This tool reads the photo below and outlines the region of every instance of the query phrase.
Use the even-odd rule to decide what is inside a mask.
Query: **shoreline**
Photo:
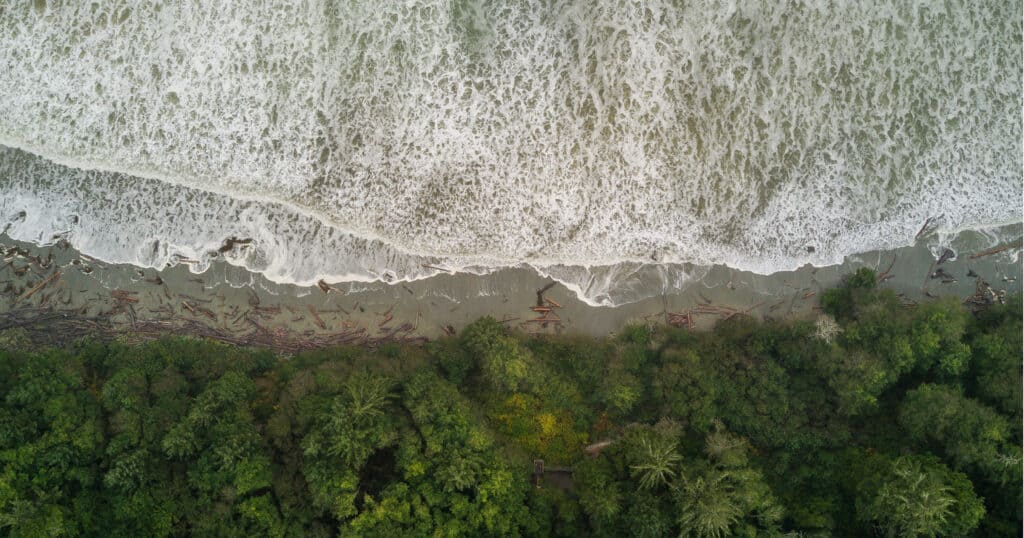
[[[202,274],[192,274],[184,263],[158,271],[124,264],[108,264],[81,253],[65,243],[42,247],[0,236],[0,247],[5,255],[0,280],[0,310],[5,328],[15,326],[38,327],[60,341],[91,331],[112,336],[149,338],[163,333],[204,336],[242,345],[255,345],[291,352],[342,344],[377,346],[389,341],[420,342],[453,333],[480,317],[491,315],[510,329],[530,334],[565,333],[598,336],[614,333],[629,323],[660,323],[704,331],[723,318],[741,314],[764,320],[816,317],[820,292],[837,285],[844,275],[866,266],[883,275],[882,286],[892,289],[909,305],[946,296],[965,298],[974,294],[981,278],[999,294],[1021,292],[1022,253],[1019,240],[1000,252],[971,259],[991,248],[989,235],[968,230],[947,241],[957,256],[937,266],[945,242],[924,236],[913,246],[848,256],[842,264],[761,275],[718,265],[697,270],[704,275],[673,289],[661,281],[661,294],[619,306],[590,306],[569,289],[526,266],[502,269],[483,275],[467,273],[441,274],[410,282],[351,282],[305,286],[274,283],[258,274],[220,260]],[[639,281],[622,285],[655,285]]]
[[[648,248],[619,250],[581,257],[548,256],[541,247],[522,257],[510,250],[497,254],[453,254],[447,250],[412,248],[407,242],[333,222],[318,211],[308,212],[286,201],[243,193],[236,197],[186,183],[160,181],[145,173],[108,171],[103,167],[74,168],[70,162],[0,145],[12,184],[7,197],[0,197],[9,219],[5,231],[15,240],[46,244],[62,238],[112,264],[127,264],[158,270],[170,264],[189,263],[201,273],[223,260],[267,276],[274,286],[290,284],[298,288],[314,286],[319,280],[373,284],[380,281],[396,284],[413,282],[445,273],[487,275],[499,267],[527,267],[566,283],[591,306],[608,306],[635,301],[651,294],[618,293],[620,280],[633,279],[643,286],[660,277],[676,284],[702,275],[719,262],[738,270],[762,274],[797,271],[803,263],[821,267],[844,264],[844,253],[902,248],[912,241],[926,215],[941,215],[927,220],[933,234],[942,239],[970,233],[987,234],[993,244],[1020,237],[1020,214],[982,214],[964,222],[965,215],[947,218],[946,207],[911,208],[885,218],[845,221],[839,231],[818,236],[814,229],[800,228],[798,241],[759,241],[760,249],[731,241],[701,240],[685,235],[667,236],[653,229]],[[173,217],[147,220],[148,211],[134,202],[149,199],[159,207],[174,206]],[[125,207],[110,207],[109,198],[120,199],[126,180],[138,196],[129,197]],[[771,221],[764,221],[745,233],[781,233]],[[1007,229],[1017,230],[1010,238],[1000,237]],[[94,189],[108,197],[87,195]],[[207,221],[209,225],[176,224]],[[682,240],[687,247],[672,247]]]

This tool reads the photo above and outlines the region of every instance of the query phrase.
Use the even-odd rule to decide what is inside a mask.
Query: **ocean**
[[[418,280],[443,271],[481,273],[524,265],[562,282],[591,305],[620,305],[680,287],[716,264],[764,274],[810,265],[831,265],[860,252],[911,245],[927,218],[948,238],[967,229],[994,229],[1022,221],[1022,7],[1019,1],[520,1],[130,1],[72,2],[8,0],[0,5],[0,224],[10,238],[44,244],[64,239],[91,257],[150,268],[185,263],[198,273],[220,257],[281,283]],[[252,241],[223,249],[230,238]]]

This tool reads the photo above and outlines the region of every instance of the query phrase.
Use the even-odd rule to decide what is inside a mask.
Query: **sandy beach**
[[[720,266],[688,269],[704,277],[641,301],[614,307],[592,307],[579,300],[574,293],[557,283],[546,289],[538,306],[538,291],[554,282],[528,267],[508,268],[485,275],[451,274],[405,283],[330,283],[309,287],[276,284],[255,273],[221,262],[202,274],[191,273],[186,262],[159,271],[103,262],[80,253],[66,243],[40,247],[0,237],[6,255],[0,279],[0,309],[7,318],[5,326],[31,326],[45,333],[48,320],[84,319],[103,324],[106,334],[203,334],[239,342],[296,350],[339,343],[376,344],[389,340],[424,340],[455,332],[473,320],[489,314],[514,330],[530,333],[569,333],[597,336],[613,333],[628,323],[670,323],[696,330],[705,329],[727,316],[741,314],[763,319],[816,317],[820,294],[860,267],[871,267],[884,276],[881,285],[896,291],[908,306],[946,296],[965,298],[975,293],[981,279],[997,293],[1015,294],[1021,291],[1021,250],[1019,241],[994,246],[991,234],[963,232],[947,243],[955,256],[938,265],[946,246],[937,236],[922,237],[914,246],[848,257],[843,264],[760,275]],[[1002,229],[998,235],[1003,238],[1020,233],[1020,224]],[[1001,246],[1010,247],[992,254],[985,253]]]

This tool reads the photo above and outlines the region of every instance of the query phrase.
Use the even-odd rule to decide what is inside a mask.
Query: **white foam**
[[[26,213],[11,232],[41,242],[67,227],[74,211],[83,218],[71,234],[77,247],[107,260],[159,266],[176,254],[200,260],[199,270],[227,236],[254,237],[256,244],[231,260],[280,281],[415,279],[436,273],[423,265],[483,271],[526,263],[570,284],[587,301],[609,305],[635,297],[652,279],[670,287],[693,277],[691,266],[720,263],[764,273],[841,261],[849,253],[909,244],[924,218],[945,213],[945,231],[1021,221],[1021,2],[988,2],[953,5],[897,1],[771,5],[756,1],[692,2],[567,1],[554,3],[457,1],[357,2],[254,0],[226,4],[193,1],[74,3],[9,2],[0,18],[0,144],[22,148],[68,168],[11,151],[0,152],[0,210]]]

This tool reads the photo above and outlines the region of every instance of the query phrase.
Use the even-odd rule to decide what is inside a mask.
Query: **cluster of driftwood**
[[[537,298],[535,306],[531,307],[531,311],[535,313],[535,317],[522,321],[519,326],[526,327],[534,327],[545,328],[552,326],[557,329],[561,327],[562,323],[561,317],[557,314],[556,310],[561,309],[562,305],[554,300],[544,295],[549,290],[557,284],[554,281],[536,291]],[[506,319],[505,321],[510,321],[510,319]]]
[[[390,342],[421,344],[426,338],[412,335],[414,327],[408,323],[382,329],[374,335],[364,327],[352,327],[330,332],[296,331],[283,326],[269,327],[260,322],[260,314],[250,311],[238,318],[248,328],[240,328],[223,324],[219,326],[211,325],[202,314],[192,315],[168,314],[146,319],[138,318],[133,305],[138,300],[125,293],[113,309],[91,316],[83,315],[80,310],[59,310],[51,306],[19,307],[0,314],[0,330],[22,327],[33,342],[61,345],[85,337],[104,339],[123,338],[129,341],[149,340],[165,335],[174,335],[202,337],[238,345],[266,347],[280,352],[293,353],[346,344],[374,347]],[[127,314],[128,321],[118,320],[119,314]]]
[[[1006,290],[995,291],[983,278],[976,278],[976,288],[974,293],[962,302],[976,312],[992,304],[1003,304],[1006,296]]]
[[[760,302],[746,309],[739,309],[723,305],[714,305],[707,302],[702,304],[698,304],[684,312],[665,312],[666,323],[671,326],[681,328],[694,329],[695,317],[699,315],[714,316],[718,317],[722,321],[730,319],[736,316],[749,316],[753,310],[764,304]]]
[[[10,298],[8,308],[13,309],[29,304],[44,306],[52,302],[65,306],[71,304],[72,289],[62,279],[66,271],[74,268],[85,274],[91,273],[94,269],[87,262],[97,261],[81,253],[68,267],[62,267],[54,256],[52,250],[45,254],[34,254],[24,247],[0,245],[0,252],[3,256],[4,263],[0,267],[0,273],[5,273],[10,277],[0,282],[0,294]],[[56,243],[56,249],[65,250],[70,246],[67,241],[61,238]]]
[[[384,312],[374,331],[349,319],[324,320],[327,313],[349,315],[348,311],[340,307],[335,310],[318,310],[310,304],[301,312],[292,306],[261,305],[257,294],[251,291],[248,307],[226,304],[223,295],[203,294],[199,297],[181,293],[175,294],[159,276],[145,279],[140,283],[142,291],[117,289],[106,292],[78,290],[79,298],[86,293],[95,293],[95,297],[85,302],[72,300],[75,294],[61,272],[76,269],[87,275],[98,261],[82,255],[65,267],[58,268],[51,257],[32,256],[27,250],[14,248],[1,250],[7,259],[0,269],[8,271],[12,278],[1,282],[0,296],[6,296],[7,310],[0,313],[0,329],[22,328],[34,343],[62,344],[84,337],[104,339],[121,338],[131,341],[151,339],[164,335],[184,335],[209,338],[238,345],[269,347],[281,352],[292,353],[344,344],[375,347],[387,342],[422,343],[426,338],[412,335],[416,328],[411,323],[389,324],[394,318],[390,310]],[[294,323],[306,319],[320,330],[297,330]],[[207,290],[201,279],[196,279],[202,290]],[[246,244],[247,240],[234,240],[234,244]],[[290,316],[289,323],[284,323],[283,316]],[[213,302],[219,298],[219,307]]]
[[[1006,290],[994,290],[991,285],[973,270],[969,269],[965,275],[969,278],[975,278],[976,285],[974,293],[964,299],[963,304],[969,306],[972,310],[977,311],[993,304],[1003,304],[1006,294]],[[956,277],[941,266],[948,261],[956,258],[956,254],[950,249],[946,248],[932,264],[928,271],[927,280],[939,280],[944,284],[954,284],[959,281]],[[1020,240],[1015,242],[998,246],[977,252],[969,256],[970,261],[993,255],[1013,249],[1019,249],[1023,246]],[[926,285],[923,293],[930,298],[938,298],[935,294],[929,292]],[[917,303],[904,301],[902,306],[911,307],[916,306]],[[1004,281],[1015,281],[1016,277],[1004,277]]]
[[[89,275],[93,266],[102,267],[101,262],[82,254],[68,265],[57,264],[51,254],[35,256],[21,247],[3,247],[0,251],[5,256],[0,271],[8,272],[12,279],[0,282],[0,296],[6,296],[9,311],[0,313],[0,329],[22,327],[33,340],[44,342],[64,342],[87,336],[103,338],[149,339],[165,334],[200,336],[234,344],[267,347],[290,353],[343,344],[352,344],[373,347],[386,342],[422,343],[426,338],[412,335],[417,328],[409,323],[390,325],[394,320],[392,309],[378,314],[379,320],[361,326],[346,317],[351,313],[338,305],[336,310],[319,310],[311,305],[302,310],[286,305],[261,306],[258,295],[251,291],[248,306],[226,304],[224,295],[201,294],[197,297],[182,293],[172,294],[167,284],[158,275],[141,281],[155,286],[150,293],[142,283],[142,295],[156,300],[139,301],[140,291],[116,289],[83,305],[72,307],[74,292],[63,278],[66,272],[77,270]],[[693,330],[697,316],[714,316],[721,320],[748,315],[763,303],[744,309],[715,305],[702,296],[704,302],[682,312],[663,312],[664,322],[671,326]],[[544,294],[556,284],[552,282],[537,291],[536,305],[530,308],[536,316],[519,322],[520,327],[537,334],[548,328],[561,329],[564,323],[558,312],[563,306]],[[978,278],[975,292],[963,302],[975,309],[1002,302],[1006,292],[994,289],[970,270],[966,276]],[[956,255],[948,248],[932,265],[926,279],[941,279],[943,283],[955,283],[957,279],[941,266]],[[817,292],[804,288],[796,291],[792,300],[785,299],[766,308],[770,313],[788,300],[791,309],[796,300],[812,298]],[[972,254],[971,260],[1021,247],[1021,241]],[[252,240],[230,238],[219,253],[249,244]],[[894,258],[886,270],[878,274],[878,281],[883,282],[893,277]],[[321,280],[317,285],[324,294],[341,291]],[[935,219],[929,219],[917,237],[930,233]],[[294,324],[304,320],[317,329],[297,330]],[[917,303],[903,296],[901,301],[905,307],[914,307]],[[456,333],[452,326],[441,327],[448,334]],[[517,317],[505,317],[503,323],[521,319]],[[193,279],[201,285],[206,290],[201,279]],[[925,296],[936,297],[925,289]]]
[[[693,329],[693,311],[688,311],[680,313],[670,312],[666,312],[666,322],[673,327]]]
[[[11,297],[11,306],[15,307],[36,301],[36,306],[49,304],[51,300],[58,298],[59,292],[66,290],[67,286],[60,281],[62,275],[61,271],[54,271],[33,285],[30,280],[28,284],[20,284],[16,281],[9,280],[2,282],[5,286],[0,292]],[[51,285],[60,283],[57,290],[49,289]],[[61,300],[62,304],[69,304],[71,300]],[[24,277],[25,273],[15,274]],[[68,290],[68,299],[71,295]],[[27,265],[24,269],[28,269]]]
[[[347,319],[340,322],[340,330],[333,330],[320,314],[347,314],[351,313],[340,307],[336,310],[319,310],[312,305],[306,307],[310,322],[324,333],[313,329],[298,331],[283,325],[269,326],[268,320],[277,320],[288,311],[291,323],[307,320],[306,315],[295,307],[275,305],[269,306],[262,305],[257,295],[251,292],[248,309],[235,304],[219,316],[201,303],[211,301],[181,294],[183,311],[176,312],[171,306],[165,305],[149,310],[163,313],[162,317],[134,324],[134,332],[142,334],[185,334],[202,336],[235,344],[267,347],[291,353],[345,344],[375,347],[387,342],[422,343],[427,339],[412,335],[416,328],[410,322],[391,327],[393,307],[380,315],[382,319],[377,323],[377,334],[372,334],[369,329]],[[209,322],[219,322],[219,326],[211,326]],[[186,310],[190,317],[181,314]],[[207,318],[209,323],[200,319]]]
[[[722,320],[726,320],[736,316],[749,316],[750,312],[762,305],[763,301],[743,310],[726,306],[722,306],[707,304],[700,304],[695,306],[691,311],[696,314],[713,315],[717,316]]]
[[[717,316],[721,320],[726,320],[736,316],[747,316],[752,311],[764,303],[759,303],[743,310],[727,306],[712,305],[711,301],[701,296],[705,301],[685,311],[677,312],[664,312],[665,324],[679,328],[693,329],[697,315]],[[995,290],[972,270],[966,276],[976,278],[976,291],[962,302],[976,311],[992,304],[1003,304],[1007,290]],[[934,261],[928,271],[928,279],[939,280],[944,284],[953,284],[959,281],[941,266],[956,257],[955,252],[950,249],[944,249],[938,259]],[[972,260],[1000,253],[1012,249],[1020,249],[1022,245],[1021,240],[978,252],[970,256]],[[877,281],[882,283],[894,277],[892,271],[897,259],[895,255],[886,269],[877,274]],[[795,300],[808,300],[818,293],[807,288],[797,290],[790,304],[790,310]],[[913,308],[917,306],[917,302],[901,293],[897,295],[903,308]],[[935,219],[929,219],[918,234],[918,238],[930,232],[930,228],[935,225]],[[767,311],[773,311],[787,300],[783,300],[769,306]],[[931,298],[939,297],[923,288],[924,295]],[[1005,281],[1014,281],[1014,277],[1006,277]]]

